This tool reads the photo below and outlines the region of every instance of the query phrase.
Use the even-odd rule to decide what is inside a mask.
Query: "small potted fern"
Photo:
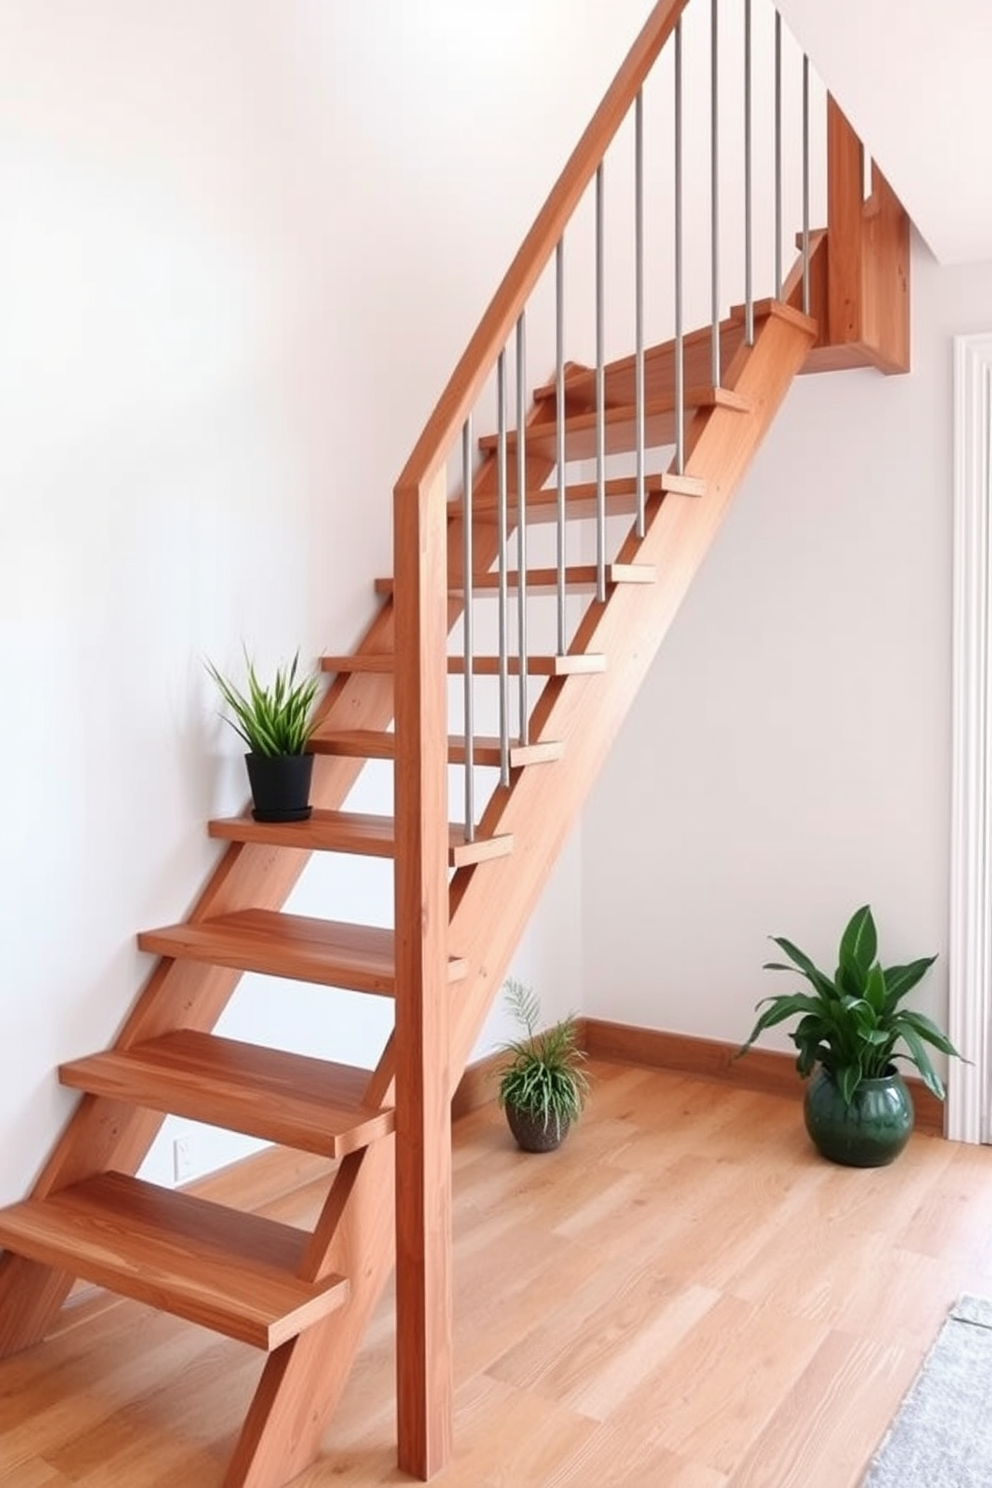
[[[287,822],[308,820],[311,814],[309,799],[314,755],[305,751],[315,725],[314,706],[319,684],[316,674],[298,675],[299,652],[288,667],[278,667],[271,685],[263,685],[246,651],[247,692],[242,692],[209,661],[205,664],[232,716],[227,720],[248,746],[246,764],[254,802],[253,817],[260,822]]]
[[[498,1102],[506,1112],[508,1124],[520,1148],[528,1152],[547,1152],[557,1148],[584,1107],[590,1085],[582,1065],[586,1055],[578,1041],[578,1027],[572,1015],[539,1032],[540,1005],[538,995],[512,977],[506,981],[506,1000],[525,1036],[500,1046],[505,1058],[497,1072],[499,1080]]]

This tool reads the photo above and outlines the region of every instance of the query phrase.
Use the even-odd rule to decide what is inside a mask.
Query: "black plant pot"
[[[567,1134],[570,1123],[566,1118],[557,1123],[552,1116],[546,1122],[543,1115],[519,1108],[507,1103],[505,1109],[508,1125],[520,1148],[526,1152],[541,1153],[556,1150]]]
[[[303,821],[310,818],[312,809],[309,803],[309,797],[313,766],[313,754],[269,756],[248,753],[245,757],[254,803],[253,818],[261,822],[282,822]]]

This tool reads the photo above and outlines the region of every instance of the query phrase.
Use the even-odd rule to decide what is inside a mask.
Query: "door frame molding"
[[[952,762],[948,1029],[953,1043],[971,1063],[952,1060],[948,1077],[947,1136],[973,1143],[992,1141],[989,1107],[992,1046],[992,635],[992,552],[992,332],[958,336],[954,340],[954,428]]]

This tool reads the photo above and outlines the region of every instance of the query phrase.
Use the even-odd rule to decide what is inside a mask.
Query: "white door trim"
[[[955,1045],[972,1063],[951,1060],[948,1079],[947,1136],[974,1143],[992,1140],[990,1116],[990,1028],[992,1024],[992,665],[992,553],[992,333],[955,337],[955,436],[953,616],[953,699],[949,982],[949,1034]]]

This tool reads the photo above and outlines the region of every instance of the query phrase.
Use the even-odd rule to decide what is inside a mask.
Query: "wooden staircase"
[[[28,1200],[0,1212],[0,1355],[41,1340],[78,1276],[258,1347],[267,1357],[224,1483],[233,1488],[279,1488],[311,1462],[397,1255],[400,1465],[425,1478],[441,1467],[450,1449],[449,1102],[532,910],[610,746],[746,469],[822,330],[795,307],[798,279],[792,275],[782,298],[754,302],[750,344],[741,307],[718,326],[719,385],[710,382],[710,331],[684,337],[684,467],[645,477],[643,536],[634,524],[604,567],[605,598],[596,600],[597,565],[570,565],[562,576],[570,595],[592,596],[565,651],[527,657],[527,675],[542,682],[521,739],[508,746],[508,781],[496,785],[472,829],[448,823],[447,769],[469,753],[465,735],[447,735],[446,676],[467,668],[445,645],[470,592],[482,597],[498,590],[499,484],[516,489],[516,431],[482,437],[473,485],[471,587],[464,564],[464,503],[450,500],[439,453],[450,448],[525,299],[596,163],[677,21],[684,4],[662,0],[601,108],[594,150],[584,139],[522,251],[396,489],[396,575],[376,582],[382,605],[354,654],[323,659],[332,681],[315,738],[314,817],[304,824],[258,824],[248,815],[210,822],[209,833],[229,846],[186,923],[141,932],[139,946],[160,959],[112,1049],[63,1065],[60,1079],[83,1096]],[[324,1156],[336,1163],[322,1211],[311,1233],[152,1186],[134,1176],[167,1111]],[[396,999],[396,1028],[376,1069],[368,1071],[219,1038],[213,1030],[244,970]],[[666,448],[676,440],[679,402],[673,387],[679,344],[670,340],[645,352],[642,411],[631,357],[603,367],[603,414],[597,413],[597,372],[569,367],[562,413],[566,463],[636,450],[641,426],[647,448]],[[396,858],[395,931],[286,914],[283,905],[313,851]],[[556,517],[559,437],[557,386],[536,390],[526,412],[526,521],[537,526]],[[611,516],[630,517],[638,505],[635,479],[571,480],[563,498],[569,523],[586,522],[601,502]],[[345,799],[368,759],[395,762],[396,818],[346,812]],[[474,736],[470,753],[477,767],[501,765],[501,740]],[[540,566],[525,573],[528,590],[555,588],[559,572]],[[500,658],[477,655],[467,669],[483,678],[501,672]],[[502,582],[517,592],[522,576],[511,570]]]

